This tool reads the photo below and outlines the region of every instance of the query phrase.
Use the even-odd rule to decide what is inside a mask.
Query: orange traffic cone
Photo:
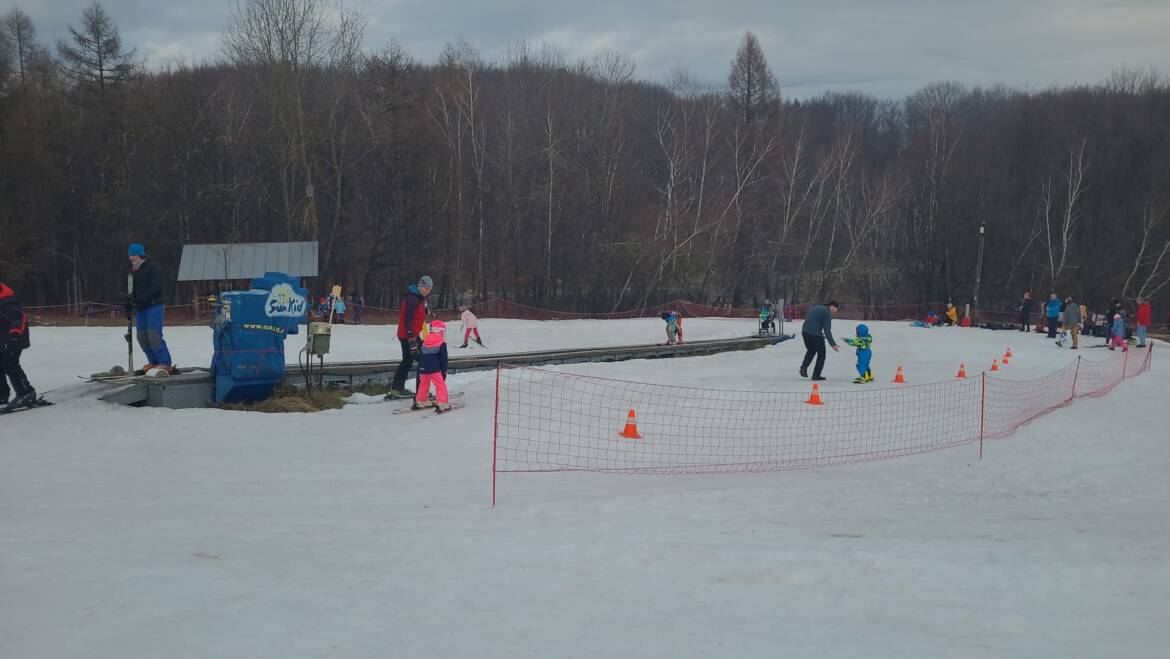
[[[1000,370],[998,365],[998,361],[995,359],[993,359],[993,363],[990,369],[990,371],[995,372]]]
[[[1008,347],[1004,355],[1005,360],[1009,359],[1013,356],[1010,347]]]
[[[623,430],[619,434],[619,436],[632,439],[641,439],[642,437],[638,432],[636,425],[636,417],[634,409],[630,408],[628,415],[627,422]]]
[[[965,365],[961,364],[958,372],[956,377],[959,378],[966,378],[967,376],[965,370]]]
[[[1006,354],[1005,355],[1002,359],[1001,362],[1004,366],[1009,365],[1009,363],[1010,355]]]
[[[895,383],[906,383],[903,374],[903,368],[898,365],[896,375],[892,382]]]
[[[819,392],[819,385],[815,383],[812,386],[812,390],[809,398],[805,403],[812,405],[823,405]]]

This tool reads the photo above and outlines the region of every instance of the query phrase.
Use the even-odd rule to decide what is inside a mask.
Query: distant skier
[[[1072,296],[1068,296],[1065,301],[1062,313],[1062,321],[1064,330],[1068,335],[1071,340],[1071,349],[1076,350],[1079,348],[1079,336],[1081,329],[1082,318],[1081,311],[1082,307],[1076,303]],[[1058,346],[1062,344],[1063,340],[1058,342]]]
[[[0,283],[0,407],[12,411],[20,408],[36,406],[37,394],[29,382],[20,362],[22,351],[30,347],[28,320],[13,290],[4,283]],[[16,397],[10,400],[9,380]]]
[[[856,337],[843,339],[845,343],[856,348],[857,361],[856,366],[859,376],[853,382],[858,384],[872,382],[874,378],[871,370],[872,346],[873,338],[865,324],[859,324],[856,329]]]
[[[816,362],[811,380],[817,381],[825,380],[822,374],[826,356],[826,339],[834,351],[840,350],[832,336],[831,329],[832,315],[838,311],[839,307],[837,301],[832,301],[825,305],[816,305],[810,308],[802,326],[802,336],[807,349],[800,368],[800,375],[808,378],[808,367],[815,356]]]
[[[1054,291],[1045,305],[1045,312],[1048,332],[1046,338],[1055,339],[1061,315],[1062,305],[1057,295]]]
[[[665,329],[667,337],[666,345],[675,345],[678,341],[678,315],[672,310],[662,311],[661,318],[666,324]]]
[[[417,285],[410,285],[402,295],[400,303],[397,335],[401,350],[401,360],[392,382],[390,392],[386,395],[386,399],[414,397],[414,392],[405,389],[405,382],[410,372],[415,357],[421,349],[422,334],[428,310],[426,299],[433,287],[433,282],[430,276],[423,275]]]
[[[680,307],[676,312],[677,336],[677,344],[684,344],[683,331],[683,311]]]
[[[460,307],[460,316],[464,331],[463,342],[460,348],[467,348],[469,339],[474,332],[476,342],[481,346],[484,346],[478,331],[478,317],[465,305]]]
[[[1115,350],[1118,346],[1125,350],[1128,348],[1125,340],[1125,321],[1121,314],[1118,313],[1114,315],[1112,325],[1112,336],[1110,350]]]
[[[1032,298],[1031,293],[1026,291],[1018,307],[1018,319],[1020,327],[1019,331],[1026,332],[1030,331],[1030,319],[1034,306],[1034,302]]]
[[[163,337],[164,319],[164,277],[157,261],[147,256],[143,245],[134,242],[128,249],[128,257],[132,268],[133,290],[125,305],[128,311],[134,309],[138,343],[146,356],[147,364],[137,373],[143,374],[156,368],[160,368],[171,373],[175,372],[171,355]]]
[[[759,336],[776,334],[776,311],[774,305],[766,298],[764,302],[761,306],[759,314]]]
[[[937,314],[934,310],[929,310],[924,321],[926,325],[932,327],[937,326],[942,324]]]
[[[1151,304],[1149,298],[1138,298],[1135,317],[1137,342],[1137,347],[1141,348],[1145,348],[1147,344],[1147,331],[1150,324],[1152,315]]]
[[[429,330],[422,344],[419,356],[419,377],[417,394],[411,409],[421,409],[433,406],[441,413],[450,410],[448,390],[445,382],[448,366],[448,352],[445,340],[445,323],[440,320],[435,320],[430,323]],[[430,389],[433,384],[435,391],[435,402],[429,401]]]

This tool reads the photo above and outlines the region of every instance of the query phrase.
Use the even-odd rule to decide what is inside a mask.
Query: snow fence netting
[[[579,471],[637,474],[676,474],[754,472],[808,468],[892,458],[1006,437],[1024,424],[1079,397],[1105,395],[1124,379],[1150,370],[1152,349],[1120,352],[1098,361],[1079,358],[1054,373],[1027,380],[1010,380],[986,374],[928,384],[881,388],[876,390],[820,393],[822,405],[809,404],[809,393],[714,390],[619,380],[502,364],[497,371],[493,451],[493,482],[497,473]]]

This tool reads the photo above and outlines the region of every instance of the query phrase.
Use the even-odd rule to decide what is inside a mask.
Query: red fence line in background
[[[1028,380],[1010,380],[988,376],[866,391],[821,392],[822,405],[811,405],[803,393],[726,391],[624,381],[525,367],[503,366],[498,369],[493,434],[493,506],[495,502],[495,480],[498,473],[575,471],[638,474],[738,473],[808,468],[892,458],[979,442],[981,457],[984,439],[1003,439],[1027,422],[1084,396],[1103,396],[1125,379],[1150,370],[1152,347],[1131,361],[1128,350],[1100,361],[1078,359],[1054,373]],[[628,421],[636,424],[636,433],[620,434]]]

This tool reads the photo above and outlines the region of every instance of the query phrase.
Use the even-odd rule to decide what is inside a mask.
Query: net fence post
[[[1078,355],[1076,365],[1074,372],[1074,376],[1069,400],[1070,402],[1074,400],[1076,396],[1076,386],[1082,357]]]
[[[983,372],[981,378],[980,420],[979,443],[979,459],[982,460],[983,455],[984,433],[985,406],[986,400],[986,395],[987,377],[986,372]]]
[[[492,462],[492,481],[491,504],[493,508],[496,504],[497,453],[498,441],[498,422],[500,399],[500,375],[501,365],[497,363],[494,412],[493,421]]]
[[[1128,365],[1128,361],[1129,349],[1127,344],[1123,353],[1123,367],[1121,377],[1118,382],[1122,382],[1126,379],[1127,375]]]

